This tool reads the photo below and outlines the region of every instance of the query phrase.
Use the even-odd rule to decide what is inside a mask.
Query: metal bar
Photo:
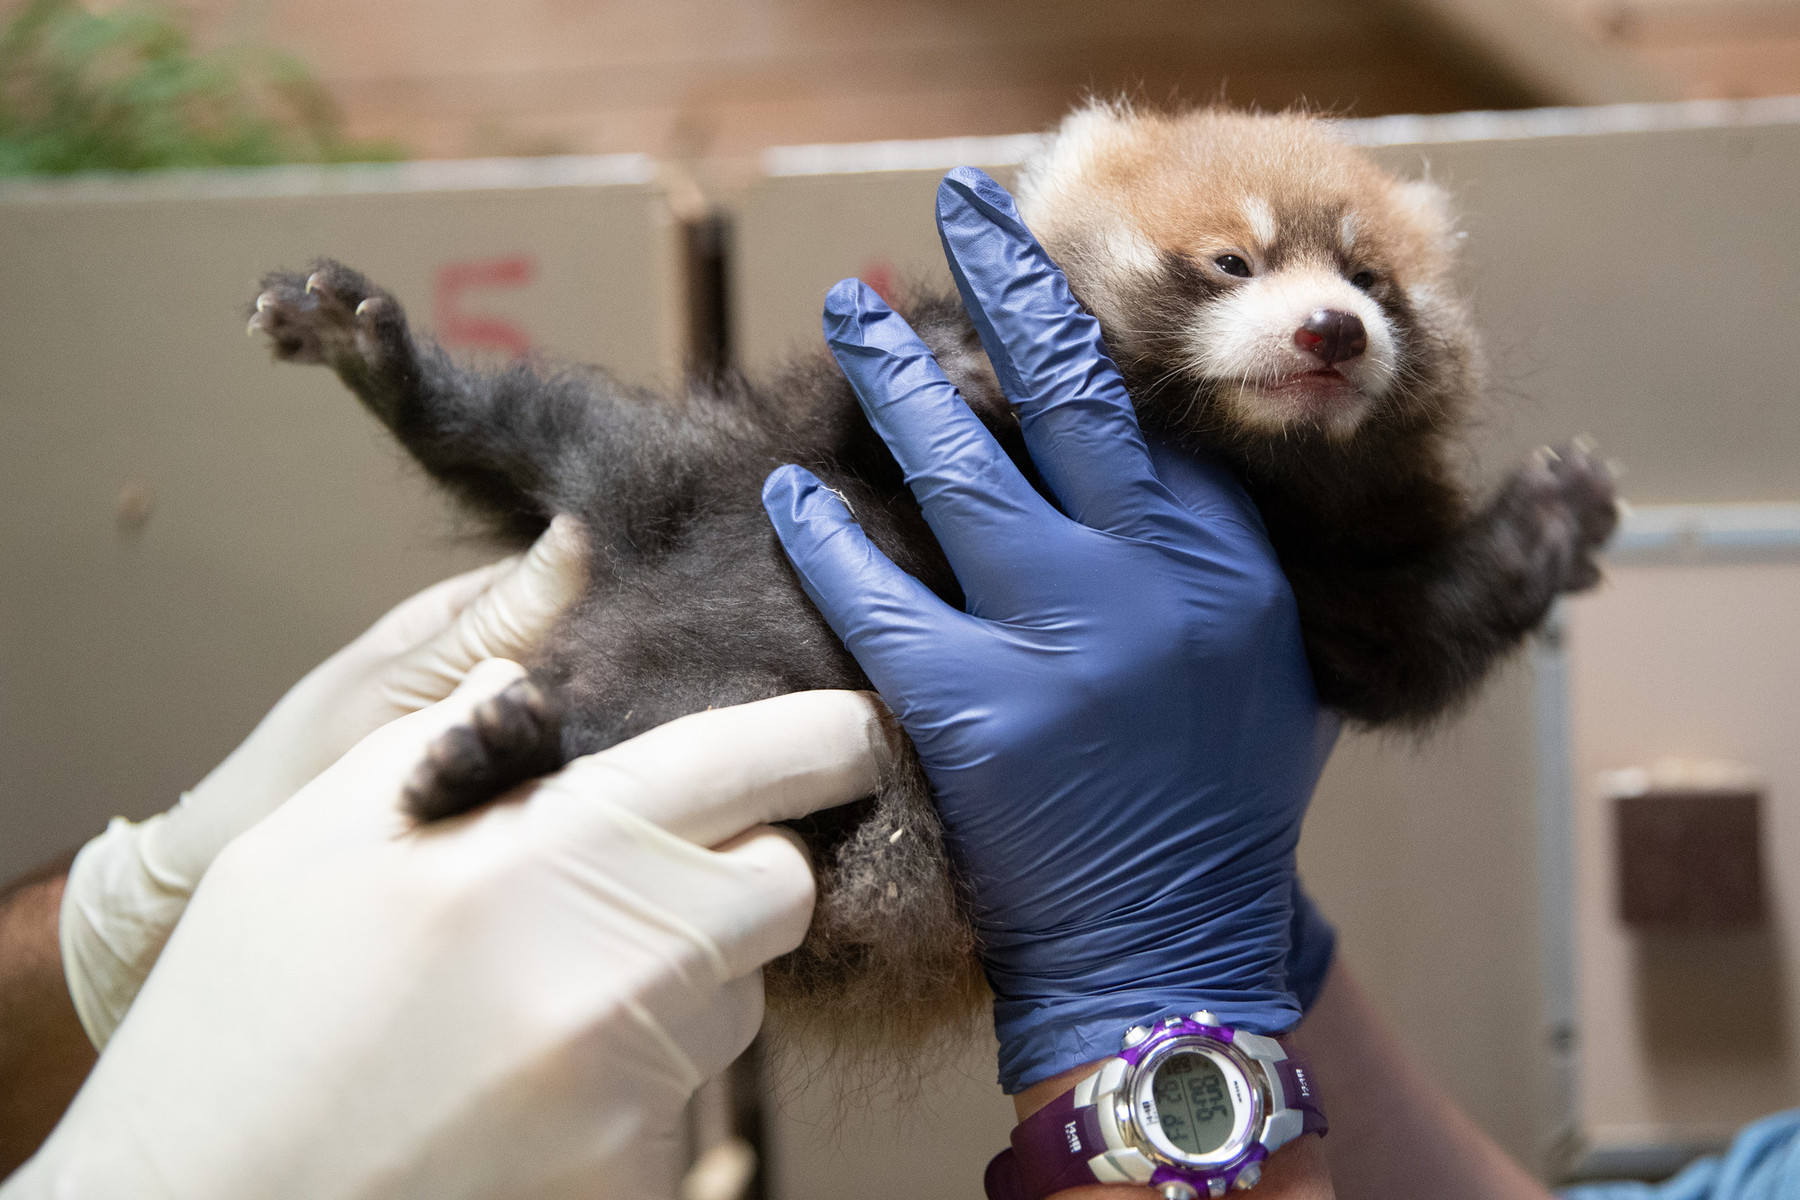
[[[1800,560],[1800,503],[1649,505],[1628,508],[1606,552],[1607,560],[1622,565],[1671,565]]]

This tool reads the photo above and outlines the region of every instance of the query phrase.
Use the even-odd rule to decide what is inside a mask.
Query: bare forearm
[[[95,1054],[76,1016],[64,978],[58,938],[58,918],[67,864],[65,859],[34,872],[0,890],[0,1179],[4,1177],[34,1152],[59,1119],[95,1061]]]
[[[1332,968],[1318,999],[1293,1038],[1310,1059],[1321,1087],[1332,1130],[1321,1146],[1339,1199],[1348,1200],[1549,1200],[1549,1193],[1487,1137],[1417,1065],[1340,959]]]
[[[1254,1193],[1258,1200],[1333,1200],[1332,1180],[1319,1137],[1303,1136],[1276,1151],[1266,1162],[1262,1179]],[[1100,1068],[1101,1063],[1095,1061],[1036,1084],[1013,1098],[1018,1119],[1026,1118]],[[1159,1194],[1150,1188],[1115,1184],[1076,1188],[1056,1193],[1053,1200],[1160,1200]]]

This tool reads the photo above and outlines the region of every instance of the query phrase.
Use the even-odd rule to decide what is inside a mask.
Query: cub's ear
[[[1022,166],[1013,190],[1023,220],[1041,237],[1040,225],[1048,226],[1073,218],[1090,199],[1087,181],[1098,159],[1110,149],[1128,139],[1135,115],[1128,100],[1122,99],[1091,99],[1064,118],[1054,133],[1047,135]]]
[[[1431,236],[1433,240],[1450,247],[1456,244],[1456,216],[1450,194],[1443,188],[1427,179],[1401,181],[1395,185],[1394,196],[1398,208]]]

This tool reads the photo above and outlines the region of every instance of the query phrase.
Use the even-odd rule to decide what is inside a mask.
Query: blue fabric
[[[967,596],[965,611],[948,606],[874,548],[836,495],[800,467],[779,468],[765,484],[764,503],[805,588],[911,736],[934,787],[950,847],[969,885],[995,1007],[1002,1084],[1009,1092],[1117,1051],[1122,1030],[1132,1022],[1209,1007],[1229,1024],[1266,1034],[1291,1029],[1301,1012],[1288,980],[1296,835],[1337,723],[1318,708],[1292,597],[1253,503],[1222,466],[1149,447],[1099,330],[993,179],[969,168],[951,172],[938,191],[938,223],[953,274],[1055,506],[1035,490],[957,394],[913,331],[867,287],[847,279],[828,294],[824,334],[876,430],[886,439]]]
[[[1287,980],[1302,1014],[1309,1013],[1318,996],[1335,955],[1336,930],[1323,916],[1296,879],[1293,902],[1293,917],[1290,929],[1290,948],[1287,966]]]
[[[1623,1183],[1579,1186],[1562,1191],[1563,1200],[1800,1200],[1800,1109],[1773,1115],[1744,1129],[1723,1157],[1702,1159],[1662,1184]]]

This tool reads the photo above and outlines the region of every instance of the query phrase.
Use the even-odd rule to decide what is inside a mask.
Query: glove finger
[[[718,848],[715,854],[736,885],[719,897],[720,901],[690,914],[714,940],[733,979],[742,977],[800,946],[812,918],[816,886],[807,854],[792,831],[763,826],[746,831]]]
[[[1027,446],[1045,482],[1069,516],[1091,527],[1129,535],[1137,533],[1145,515],[1165,513],[1169,497],[1157,482],[1125,383],[1105,346],[1098,321],[1075,301],[1063,274],[1025,226],[1006,190],[980,170],[966,166],[949,172],[938,189],[937,220],[949,266],[1004,393],[1018,409]]]
[[[776,469],[764,483],[763,504],[805,591],[881,693],[891,698],[905,693],[921,661],[919,648],[937,642],[947,627],[963,617],[874,546],[837,495],[805,469],[790,465]]]
[[[444,630],[472,603],[497,580],[515,569],[524,556],[515,554],[438,582],[401,602],[377,621],[359,641],[370,641],[385,647],[388,654],[414,647]]]
[[[518,828],[529,859],[557,868],[566,880],[604,900],[609,909],[673,937],[692,964],[709,963],[716,982],[739,977],[798,945],[810,920],[815,888],[808,857],[792,835],[767,825],[741,827],[715,849],[703,848],[661,827],[663,803],[686,804],[680,772],[636,775],[617,769],[604,752],[573,764],[536,785],[519,805],[490,810],[475,819]]]
[[[1171,520],[1168,533],[1174,544],[1190,549],[1205,549],[1229,562],[1275,564],[1275,555],[1259,510],[1239,481],[1216,459],[1195,455],[1159,440],[1150,442],[1149,454],[1158,478],[1169,491],[1181,510],[1199,521]]]
[[[632,1015],[640,1022],[648,1044],[661,1045],[680,1085],[689,1091],[720,1074],[748,1048],[761,1027],[764,1013],[764,991],[761,973],[752,971],[701,993],[686,989],[673,976],[660,988],[653,988],[643,997],[641,1011]],[[597,1195],[637,1199],[662,1192],[603,1189]],[[668,1176],[657,1182],[665,1186]]]
[[[793,819],[872,794],[895,752],[883,725],[879,703],[870,692],[811,691],[686,716],[601,752],[574,761],[558,776],[571,787],[593,789],[610,803],[701,847],[715,846],[767,822]]]
[[[860,280],[849,279],[836,284],[827,295],[823,325],[826,339],[869,419],[893,453],[932,530],[966,592],[996,594],[1009,580],[1008,572],[993,568],[994,545],[1035,538],[1049,519],[1060,519],[1038,494],[945,377],[931,352],[905,321]]]
[[[389,687],[398,704],[423,707],[447,696],[474,665],[487,658],[526,658],[586,583],[586,538],[578,522],[566,515],[557,517],[520,560],[458,614],[446,629],[405,656],[389,674]]]

